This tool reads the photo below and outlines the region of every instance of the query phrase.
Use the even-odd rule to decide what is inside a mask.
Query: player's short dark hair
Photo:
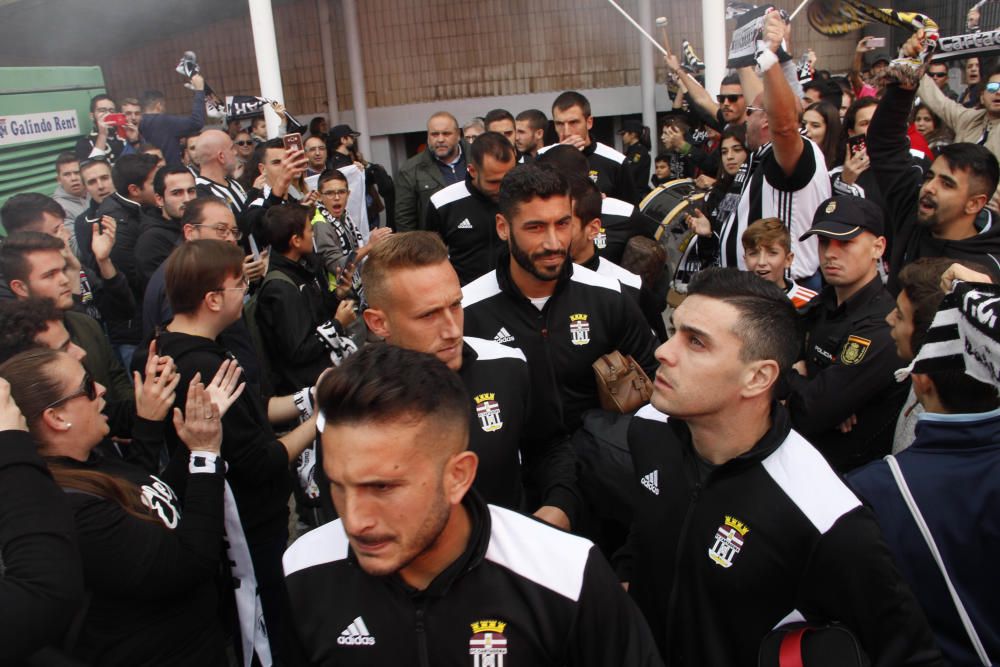
[[[158,169],[154,177],[153,187],[156,194],[163,198],[165,193],[166,185],[165,181],[168,176],[173,175],[187,174],[193,176],[188,168],[180,165],[167,165]]]
[[[498,201],[499,212],[510,221],[523,204],[537,197],[547,199],[557,196],[569,196],[569,189],[566,179],[555,169],[532,163],[517,165],[505,176],[501,184]]]
[[[21,231],[10,234],[0,247],[0,270],[7,281],[27,281],[31,272],[31,265],[29,259],[31,253],[46,251],[62,252],[65,246],[62,240],[53,236],[41,232],[27,231]]]
[[[366,346],[343,362],[335,372],[324,375],[317,389],[317,405],[327,425],[364,423],[371,422],[382,424],[399,420],[414,420],[428,417],[468,430],[470,407],[469,396],[459,376],[433,355],[383,343],[374,343]]]
[[[325,169],[320,175],[317,181],[317,191],[327,182],[333,180],[343,181],[345,184],[349,184],[347,177],[338,169]]]
[[[159,90],[151,89],[149,90],[145,90],[141,95],[139,99],[140,105],[144,110],[160,102],[165,101],[165,96],[163,92]]]
[[[263,220],[263,231],[266,241],[276,252],[281,253],[287,252],[291,246],[291,240],[294,235],[302,236],[306,225],[310,223],[310,208],[296,203],[289,202],[281,206],[273,206],[268,209]]]
[[[0,209],[0,222],[8,234],[22,230],[41,221],[44,213],[48,213],[61,219],[65,219],[65,212],[61,205],[50,197],[37,193],[29,192],[16,194],[6,201]]]
[[[596,218],[601,218],[603,199],[600,191],[594,182],[588,177],[574,175],[567,178],[569,183],[574,215],[580,219],[581,225],[585,225]]]
[[[537,109],[529,109],[519,113],[516,117],[515,121],[528,121],[532,130],[546,129],[548,123],[548,119],[542,111]]]
[[[720,86],[735,85],[742,86],[739,75],[737,74],[729,74],[724,77],[721,81]]]
[[[62,321],[64,314],[50,298],[30,297],[26,299],[8,300],[0,300],[0,363],[21,352],[39,346],[35,341],[35,337],[46,330],[49,322]]]
[[[148,154],[127,154],[118,158],[112,169],[112,179],[118,194],[125,197],[129,196],[128,187],[132,185],[141,188],[148,178],[150,173],[157,168],[159,162],[156,156]]]
[[[964,142],[950,144],[939,149],[937,155],[944,159],[952,170],[966,171],[969,175],[970,194],[975,195],[986,194],[988,200],[993,194],[1000,180],[1000,166],[991,151],[980,145]]]
[[[553,110],[565,111],[575,106],[580,107],[585,117],[591,116],[591,107],[587,98],[581,94],[575,91],[567,91],[560,94],[553,103]]]
[[[484,118],[484,124],[488,127],[491,123],[504,120],[509,120],[512,124],[515,121],[514,117],[510,112],[505,109],[494,109],[489,111]]]
[[[540,153],[536,159],[536,164],[548,164],[567,177],[574,176],[588,177],[590,168],[588,160],[579,149],[572,146],[561,144],[556,144],[547,149],[544,153]]]
[[[775,360],[782,372],[788,371],[795,362],[799,351],[799,343],[795,308],[787,296],[779,287],[755,274],[734,268],[713,267],[697,273],[688,286],[688,297],[697,295],[722,301],[736,308],[739,313],[739,318],[733,332],[742,343],[739,358],[745,362],[764,360]]]
[[[510,162],[516,158],[513,146],[503,135],[497,132],[488,131],[478,135],[469,150],[471,163],[481,170],[486,156],[490,156],[495,160],[502,163]]]

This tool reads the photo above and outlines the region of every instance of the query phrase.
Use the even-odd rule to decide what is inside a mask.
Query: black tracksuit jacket
[[[629,428],[628,440],[633,456],[637,503],[632,530],[618,570],[630,584],[629,592],[643,611],[669,666],[727,667],[756,665],[760,642],[773,627],[796,618],[814,622],[841,622],[855,633],[874,666],[943,664],[923,613],[895,567],[874,518],[810,444],[792,429],[785,409],[774,404],[770,429],[750,451],[715,468],[700,460],[693,447],[688,426],[647,406],[638,411]]]
[[[620,265],[628,242],[633,236],[642,236],[654,239],[660,223],[630,203],[611,197],[606,197],[602,200],[601,227],[595,241],[596,252],[601,257]]]
[[[623,294],[619,282],[567,261],[552,296],[540,311],[519,290],[510,277],[510,255],[506,251],[499,260],[498,268],[464,287],[465,334],[497,341],[522,350],[527,358],[531,374],[535,409],[545,416],[550,427],[567,435],[578,428],[584,411],[600,406],[592,364],[603,355],[616,350],[633,357],[651,378],[658,365],[653,355],[656,341],[635,300]]]
[[[463,501],[473,527],[465,551],[421,592],[411,588],[396,576],[374,577],[364,572],[355,560],[340,520],[303,535],[284,555],[284,570],[301,657],[299,664],[331,666],[410,665],[433,667],[498,664],[479,661],[493,658],[509,665],[597,667],[662,666],[645,622],[618,583],[603,556],[589,541],[511,511],[487,505],[472,491]]]
[[[455,269],[462,285],[467,284],[481,275],[496,268],[498,255],[506,243],[500,240],[496,231],[496,216],[499,210],[497,204],[474,187],[471,177],[467,176],[464,181],[447,186],[430,197],[427,218],[427,230],[439,233],[448,249],[450,261]]]

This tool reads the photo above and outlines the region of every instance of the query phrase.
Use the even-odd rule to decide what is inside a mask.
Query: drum
[[[696,187],[693,179],[677,179],[663,184],[652,191],[640,202],[639,207],[641,211],[659,222],[660,226],[656,233],[656,238],[667,252],[667,265],[668,275],[673,275],[675,267],[683,254],[691,235],[686,222],[687,215],[692,211],[701,207],[706,192],[700,190]]]

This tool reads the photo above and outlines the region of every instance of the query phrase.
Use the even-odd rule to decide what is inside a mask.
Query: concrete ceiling
[[[8,58],[11,64],[44,64],[61,65],[94,64],[103,57],[138,47],[146,40],[156,40],[183,33],[193,27],[249,13],[247,0],[0,0],[0,58]],[[273,0],[275,4],[283,4],[289,0]]]

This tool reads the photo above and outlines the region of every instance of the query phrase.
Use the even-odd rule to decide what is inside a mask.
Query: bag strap
[[[781,641],[779,648],[778,662],[780,667],[803,667],[802,644],[804,634],[811,629],[808,627],[801,627],[787,632]]]
[[[952,582],[937,546],[926,522],[909,489],[896,458],[891,454],[884,457],[888,465],[899,490],[933,557],[943,577],[963,625],[977,655],[984,666],[988,667],[992,664],[965,608]]]

